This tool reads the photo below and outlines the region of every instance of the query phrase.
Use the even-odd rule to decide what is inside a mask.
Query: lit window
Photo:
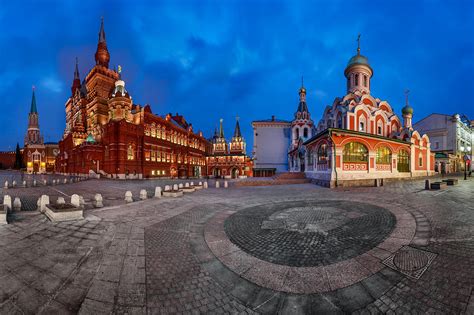
[[[352,142],[345,145],[343,151],[343,162],[368,162],[368,150],[363,144],[356,142]]]
[[[391,153],[390,149],[384,146],[382,146],[378,148],[376,154],[376,163],[379,164],[390,164],[391,162]]]
[[[321,164],[327,163],[328,158],[327,145],[328,144],[323,144],[319,146],[318,151],[318,163]]]
[[[368,84],[367,80],[367,76],[365,75],[364,75],[364,86],[367,87],[367,82]]]
[[[423,165],[423,158],[421,152],[419,155],[419,166],[422,167]]]
[[[359,124],[359,131],[364,132],[365,130],[365,126],[364,122],[360,121]]]
[[[382,127],[380,126],[376,127],[379,129],[377,129],[378,135],[382,135]]]
[[[134,160],[134,150],[132,145],[131,144],[128,146],[127,155],[127,159],[130,160]]]

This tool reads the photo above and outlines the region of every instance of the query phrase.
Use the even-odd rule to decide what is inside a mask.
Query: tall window
[[[294,139],[298,140],[299,138],[299,128],[296,128],[296,138]]]
[[[304,128],[304,138],[307,138],[308,136],[308,128]]]
[[[343,151],[343,162],[368,162],[368,151],[366,147],[362,144],[358,142],[352,142],[345,145]]]
[[[337,117],[337,128],[342,129],[343,127],[343,122],[342,115],[339,113]]]
[[[321,144],[318,149],[318,153],[317,151],[318,157],[318,164],[322,164],[327,163],[328,158],[327,145],[328,144]]]
[[[308,150],[306,155],[307,155],[306,157],[308,166],[312,166],[313,164],[313,154],[312,150]]]
[[[355,85],[359,85],[359,74],[355,74],[354,78],[355,82],[354,83]]]
[[[389,148],[384,146],[380,146],[377,150],[376,155],[376,163],[379,164],[390,164],[392,155],[390,150]]]
[[[400,172],[409,172],[410,170],[410,162],[409,155],[408,151],[404,150],[400,150],[398,154],[397,166],[397,170]]]
[[[421,168],[423,165],[423,157],[421,153],[420,153],[418,157],[419,165]]]
[[[365,123],[364,121],[360,121],[359,124],[359,131],[364,132],[365,130]]]
[[[134,152],[133,145],[131,144],[129,144],[127,152],[127,159],[130,160],[134,160]]]
[[[365,74],[363,78],[364,80],[364,86],[367,87],[367,82],[368,84],[367,77]]]

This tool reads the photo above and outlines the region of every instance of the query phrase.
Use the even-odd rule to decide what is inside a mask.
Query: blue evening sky
[[[252,145],[251,121],[273,116],[290,120],[297,107],[301,74],[308,92],[307,101],[313,119],[318,122],[326,105],[331,104],[335,97],[344,95],[346,86],[343,71],[348,60],[356,51],[356,36],[361,33],[361,52],[367,56],[374,71],[372,82],[372,95],[389,102],[398,114],[404,103],[404,89],[411,89],[410,102],[414,109],[414,122],[433,112],[450,114],[464,113],[474,120],[474,106],[469,96],[474,89],[474,1],[361,1],[197,1],[3,1],[0,7],[0,126],[0,150],[13,149],[17,141],[23,143],[31,97],[31,86],[35,85],[41,129],[46,141],[59,141],[65,126],[64,104],[70,94],[75,58],[79,58],[80,79],[93,67],[100,19],[104,15],[107,42],[111,57],[110,66],[121,65],[127,88],[136,104],[151,104],[154,113],[162,114],[179,112],[209,137],[222,116],[226,135],[230,139],[235,125],[235,116],[239,116],[249,153]]]

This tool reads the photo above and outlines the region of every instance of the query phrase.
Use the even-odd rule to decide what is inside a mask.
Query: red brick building
[[[237,119],[233,137],[229,143],[225,140],[223,129],[223,121],[221,118],[219,134],[216,129],[214,135],[211,141],[212,145],[210,154],[206,158],[207,174],[217,178],[240,178],[252,176],[253,164],[251,158],[246,155],[246,143],[241,134],[239,121]]]
[[[193,126],[180,114],[161,116],[153,114],[150,105],[142,106],[134,103],[131,94],[125,89],[125,82],[121,77],[121,67],[116,71],[109,68],[110,55],[107,48],[103,20],[99,32],[99,39],[95,56],[96,64],[81,82],[76,59],[76,64],[70,97],[65,103],[66,119],[66,126],[63,137],[59,143],[60,151],[56,163],[57,171],[63,173],[80,173],[87,174],[93,172],[115,178],[172,177],[197,177],[207,175],[205,155],[210,146],[209,142],[203,137],[202,132],[194,132]]]

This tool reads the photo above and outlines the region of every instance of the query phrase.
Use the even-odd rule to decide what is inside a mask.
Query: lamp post
[[[464,153],[463,160],[464,158],[464,180],[467,180],[467,162],[469,158],[467,154],[469,152],[471,152],[471,147],[469,146],[463,147],[465,146],[461,146],[460,148],[462,153]]]

